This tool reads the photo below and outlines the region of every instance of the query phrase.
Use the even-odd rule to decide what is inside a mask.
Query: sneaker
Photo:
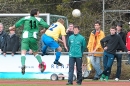
[[[81,83],[77,83],[77,85],[81,85]]]
[[[98,80],[100,78],[94,77],[93,80]]]
[[[109,77],[107,76],[105,76],[105,81],[108,81]]]
[[[25,66],[22,66],[21,71],[21,72],[24,76],[25,72]]]
[[[115,78],[115,81],[119,81],[119,79],[117,78]]]
[[[68,83],[65,85],[73,85],[73,83]]]
[[[100,81],[103,81],[104,80],[106,76],[103,74],[102,74],[100,78]]]
[[[45,72],[44,71],[44,66],[41,62],[40,67],[41,73]]]
[[[54,61],[54,65],[55,64],[59,66],[62,66],[63,64],[58,61]]]

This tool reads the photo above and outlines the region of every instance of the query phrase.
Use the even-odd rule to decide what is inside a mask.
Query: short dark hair
[[[35,8],[30,11],[30,16],[38,15],[37,14],[37,13],[39,10]]]
[[[116,31],[116,27],[114,26],[113,26],[109,29],[115,29]]]
[[[74,25],[74,28],[78,28],[79,31],[80,29],[80,27],[78,25]]]
[[[117,26],[122,27],[122,23],[117,23]]]
[[[98,24],[101,25],[101,23],[98,19],[97,22],[96,20],[94,24]]]

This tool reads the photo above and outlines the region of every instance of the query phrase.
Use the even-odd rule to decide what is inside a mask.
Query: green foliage
[[[102,1],[104,0],[7,0],[0,0],[0,9],[1,7],[0,13],[28,13],[33,8],[38,8],[41,14],[42,13],[50,13],[50,14],[66,16],[68,19],[69,23],[72,23],[80,26],[82,30],[81,29],[81,34],[83,35],[88,39],[90,33],[94,27],[93,23],[97,20],[103,21],[102,15],[102,11],[103,7],[102,6]],[[130,19],[130,13],[114,12],[110,12],[112,13],[105,13],[105,31],[106,35],[109,34],[109,29],[112,25],[116,25],[117,22],[121,22],[124,24],[123,26],[127,32],[128,28],[128,22]],[[105,0],[105,9],[108,10],[126,10],[130,9],[130,1],[128,0]],[[80,9],[80,10],[82,14],[80,17],[76,18],[72,16],[72,10],[76,8]],[[5,25],[9,26],[7,25],[5,20]],[[76,1],[78,2],[73,2]],[[3,22],[2,19],[1,21]]]

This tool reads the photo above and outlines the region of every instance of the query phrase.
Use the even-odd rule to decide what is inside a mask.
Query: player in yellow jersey
[[[62,62],[61,64],[59,61],[61,54],[62,49],[59,45],[57,41],[59,40],[59,38],[60,34],[62,37],[62,41],[64,46],[67,51],[68,51],[68,49],[66,45],[66,41],[65,36],[66,34],[64,25],[64,21],[61,17],[60,19],[58,19],[56,23],[54,23],[46,30],[45,34],[42,35],[42,40],[44,43],[45,44],[42,49],[43,55],[46,53],[46,46],[48,46],[53,49],[57,49],[56,56],[54,63],[55,64],[59,65],[57,66],[62,66]]]

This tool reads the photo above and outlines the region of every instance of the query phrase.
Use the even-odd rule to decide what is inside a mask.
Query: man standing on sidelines
[[[80,30],[80,27],[78,26],[74,26],[74,34],[69,37],[68,44],[70,50],[69,51],[69,72],[68,83],[65,85],[72,85],[73,84],[73,80],[74,66],[76,62],[77,79],[77,85],[81,85],[82,83],[82,61],[83,53],[85,49],[86,43],[85,38],[81,35],[79,34]]]
[[[122,58],[122,54],[115,54],[115,57],[117,61],[117,69],[116,74],[115,81],[119,81],[120,76],[121,74],[121,70]],[[124,43],[125,45],[126,43],[126,35],[124,31],[123,33],[122,24],[120,23],[118,23],[116,27],[116,34],[120,35]],[[120,47],[122,46],[118,46],[117,51],[118,52],[123,52],[122,48]]]
[[[88,49],[89,54],[88,54],[90,58],[90,60],[92,64],[92,65],[96,72],[94,77],[93,80],[98,80],[100,75],[102,72],[100,65],[100,62],[103,54],[93,54],[96,52],[103,52],[103,48],[101,47],[100,40],[105,37],[104,32],[100,29],[101,27],[101,23],[98,21],[96,21],[94,25],[95,30],[92,31],[90,35],[87,47]]]
[[[30,16],[27,16],[22,18],[11,27],[9,27],[9,30],[11,30],[19,27],[23,25],[24,25],[23,33],[22,35],[21,50],[21,57],[22,69],[21,67],[22,71],[21,70],[22,74],[25,74],[25,67],[26,69],[25,63],[26,57],[25,57],[27,50],[31,49],[32,50],[35,57],[38,61],[40,65],[41,72],[45,71],[44,70],[44,67],[43,66],[41,57],[38,53],[37,37],[37,36],[39,32],[39,25],[42,26],[42,27],[47,29],[49,26],[42,18],[38,17],[39,16],[39,12],[38,9],[32,9],[30,13]]]
[[[4,30],[4,27],[2,23],[0,23],[0,54],[4,53],[3,52],[4,45],[6,40],[7,34]]]
[[[102,81],[105,79],[107,81],[108,81],[111,70],[111,67],[113,63],[115,57],[116,51],[119,45],[120,45],[122,50],[123,50],[129,54],[130,54],[130,51],[128,51],[121,37],[119,36],[121,35],[117,35],[116,32],[116,27],[111,27],[110,30],[110,35],[107,36],[100,41],[102,46],[104,49],[103,58],[103,62],[104,70],[100,78],[101,82]]]
[[[65,36],[66,34],[64,24],[64,20],[61,18],[59,18],[56,23],[53,23],[46,31],[42,36],[42,40],[41,38],[42,42],[44,42],[45,45],[43,46],[42,51],[43,55],[45,55],[47,47],[49,47],[53,49],[57,49],[55,61],[53,63],[59,66],[62,66],[62,63],[60,62],[59,61],[61,54],[62,49],[59,45],[57,41],[58,41],[58,40],[62,42],[66,50],[68,51],[68,49],[66,45],[66,40]],[[62,40],[59,39],[60,34],[62,36]]]

